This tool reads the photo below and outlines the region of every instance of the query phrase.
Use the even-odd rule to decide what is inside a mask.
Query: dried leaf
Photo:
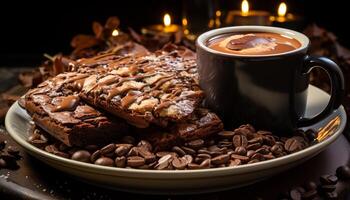
[[[74,48],[82,49],[87,48],[89,48],[99,44],[100,41],[96,38],[95,37],[90,35],[85,35],[81,34],[74,37],[71,42],[71,46]]]
[[[94,33],[96,37],[96,38],[101,39],[102,39],[103,33],[104,28],[103,27],[99,22],[94,21],[92,27]]]
[[[120,23],[120,21],[118,17],[114,16],[110,17],[109,17],[106,22],[105,27],[105,29],[112,30],[112,31],[117,28],[119,27]]]

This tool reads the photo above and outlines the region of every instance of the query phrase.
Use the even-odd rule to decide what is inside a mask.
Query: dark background
[[[175,22],[180,23],[184,2],[190,5],[192,0],[132,0],[118,1],[96,0],[80,2],[78,1],[44,1],[40,2],[11,0],[0,6],[1,27],[0,32],[0,66],[7,66],[22,65],[29,66],[41,63],[43,53],[54,54],[58,52],[69,53],[70,49],[69,43],[72,37],[79,33],[92,33],[91,24],[94,20],[99,21],[104,23],[108,16],[114,15],[120,17],[123,30],[129,26],[137,30],[144,25],[150,24],[161,23],[162,16],[165,12],[169,12],[174,18]],[[338,0],[327,1],[305,0],[286,0],[290,12],[303,16],[305,23],[315,23],[335,33],[342,44],[350,48],[349,10],[346,1]],[[206,3],[217,6],[224,11],[240,8],[241,0],[200,0],[202,5]],[[274,13],[280,1],[272,0],[248,0],[254,9],[266,10]],[[205,7],[199,5],[197,14],[201,13]]]

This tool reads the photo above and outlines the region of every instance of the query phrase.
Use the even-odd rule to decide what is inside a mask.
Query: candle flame
[[[183,18],[182,20],[182,24],[183,26],[187,26],[188,24],[187,18]]]
[[[281,2],[278,8],[278,16],[280,17],[284,17],[286,15],[287,11],[287,7],[286,3],[282,2],[282,4]]]
[[[163,22],[166,27],[171,25],[171,16],[167,13],[166,13],[163,18]]]
[[[243,0],[241,4],[241,8],[242,14],[243,15],[245,16],[248,15],[249,11],[249,4],[247,0]]]
[[[114,29],[112,33],[112,36],[118,36],[119,35],[119,31],[116,29]]]

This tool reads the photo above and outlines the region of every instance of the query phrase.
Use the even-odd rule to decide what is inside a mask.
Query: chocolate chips
[[[250,125],[244,125],[232,131],[221,131],[209,138],[203,139],[196,139],[168,147],[169,151],[160,151],[156,146],[145,139],[141,139],[130,135],[125,136],[114,142],[100,147],[88,145],[85,149],[63,146],[56,142],[52,144],[53,138],[46,139],[46,146],[42,148],[51,153],[79,161],[98,164],[98,165],[111,166],[122,168],[151,169],[164,170],[202,169],[220,167],[232,167],[245,164],[251,164],[276,158],[302,149],[308,146],[308,139],[301,136],[295,136],[291,138],[281,138],[272,134],[271,132],[263,131],[257,131]],[[45,138],[45,134],[41,131],[34,131],[32,138]],[[328,177],[324,180],[334,181],[334,177]],[[285,146],[292,151],[287,151]],[[330,186],[325,186],[325,189],[330,188]]]

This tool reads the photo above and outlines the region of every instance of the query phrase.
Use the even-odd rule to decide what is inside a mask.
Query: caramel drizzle
[[[145,71],[143,72],[158,71],[153,73],[137,75],[133,77],[121,77],[118,75],[112,74],[116,77],[99,83],[98,80],[92,90],[99,90],[98,88],[105,86],[113,86],[113,88],[109,89],[106,99],[107,101],[111,101],[115,96],[126,93],[124,97],[120,99],[122,107],[128,107],[142,96],[142,98],[137,102],[141,102],[145,99],[150,98],[149,95],[169,81],[173,79],[185,79],[192,78],[186,82],[191,85],[198,83],[193,76],[185,77],[176,75],[186,70],[189,74],[196,76],[196,72],[189,72],[192,69],[196,67],[196,62],[192,59],[178,59],[178,57],[173,57],[179,52],[164,54],[154,57],[151,56],[149,60],[143,56],[135,57],[127,56],[111,61],[106,59],[103,64],[107,65],[107,71],[116,70],[122,67],[132,68],[134,72],[128,74],[132,75],[136,71]],[[167,100],[161,99],[160,103],[156,106],[155,111],[169,106],[184,98],[185,97],[175,97],[182,93],[182,87],[189,86],[185,84],[179,85],[179,88],[173,88],[174,84],[170,83],[168,88],[172,88],[171,95],[167,98],[172,100]],[[159,78],[151,84],[143,81],[144,85],[140,87],[129,85],[131,86],[121,89],[117,87],[121,86],[124,82],[131,81],[138,81],[161,73],[165,72],[165,76]],[[148,86],[151,86],[150,91],[141,93],[142,89]],[[157,94],[166,94],[166,90]],[[94,93],[95,99],[99,97]],[[166,75],[166,74],[170,72],[172,74]],[[182,63],[181,67],[178,63]],[[134,92],[138,90],[140,93]]]
[[[79,97],[75,95],[72,95],[64,97],[62,101],[51,111],[53,112],[70,111],[71,111],[75,109],[79,102]]]

